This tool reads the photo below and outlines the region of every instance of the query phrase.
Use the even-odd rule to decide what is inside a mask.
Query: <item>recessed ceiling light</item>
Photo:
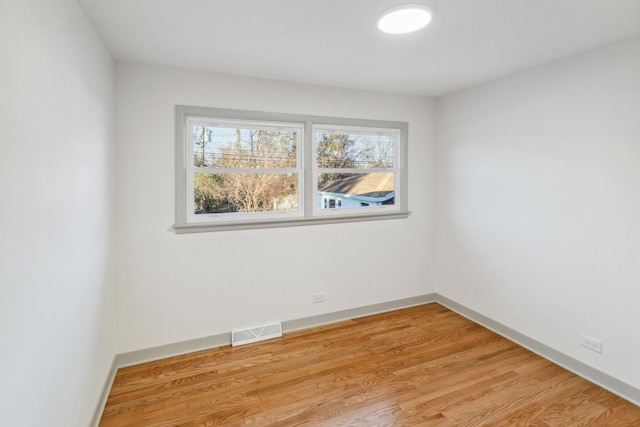
[[[420,4],[404,4],[389,9],[382,14],[378,21],[378,28],[385,33],[394,34],[403,34],[416,31],[426,26],[431,21],[432,15],[431,9],[424,5]]]

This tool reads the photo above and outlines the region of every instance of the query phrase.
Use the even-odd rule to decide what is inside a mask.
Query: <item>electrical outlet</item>
[[[602,353],[602,342],[598,340],[592,338],[585,335],[581,335],[580,338],[580,342],[582,346],[590,350],[594,351],[598,353]]]
[[[317,303],[324,302],[325,300],[325,293],[323,292],[320,292],[312,294],[312,301],[313,303]]]

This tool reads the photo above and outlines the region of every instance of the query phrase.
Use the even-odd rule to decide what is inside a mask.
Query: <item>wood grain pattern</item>
[[[554,426],[640,426],[640,408],[600,388],[441,306],[434,303],[289,334],[277,339],[234,348],[225,347],[120,369],[116,376],[100,425],[104,427],[139,426],[344,426],[515,426],[519,425]]]

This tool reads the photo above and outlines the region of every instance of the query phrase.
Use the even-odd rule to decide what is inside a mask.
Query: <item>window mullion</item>
[[[357,174],[380,173],[394,173],[399,171],[395,168],[315,168],[316,173],[342,173]]]
[[[303,193],[302,197],[304,198],[304,217],[312,217],[317,197],[317,178],[315,172],[315,159],[316,153],[313,141],[313,123],[309,121],[305,122],[303,153],[303,164],[304,178]]]
[[[260,174],[291,173],[299,173],[303,172],[301,168],[227,168],[205,167],[193,167],[192,170],[195,173],[225,174]]]

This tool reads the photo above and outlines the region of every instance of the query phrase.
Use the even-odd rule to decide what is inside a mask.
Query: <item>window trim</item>
[[[359,119],[240,110],[187,106],[177,105],[176,109],[175,144],[175,222],[173,228],[177,234],[217,231],[271,228],[341,223],[406,218],[410,215],[408,208],[408,122]],[[302,176],[303,186],[300,190],[303,198],[302,216],[294,216],[242,219],[222,217],[214,222],[188,222],[187,192],[189,152],[187,119],[195,117],[260,122],[289,123],[299,123],[303,125],[304,133],[302,140]],[[395,157],[399,167],[400,190],[398,196],[400,202],[396,209],[364,209],[365,212],[348,212],[328,215],[315,213],[314,184],[315,148],[313,142],[313,127],[337,126],[347,128],[392,129],[401,131],[398,145],[399,151]]]

